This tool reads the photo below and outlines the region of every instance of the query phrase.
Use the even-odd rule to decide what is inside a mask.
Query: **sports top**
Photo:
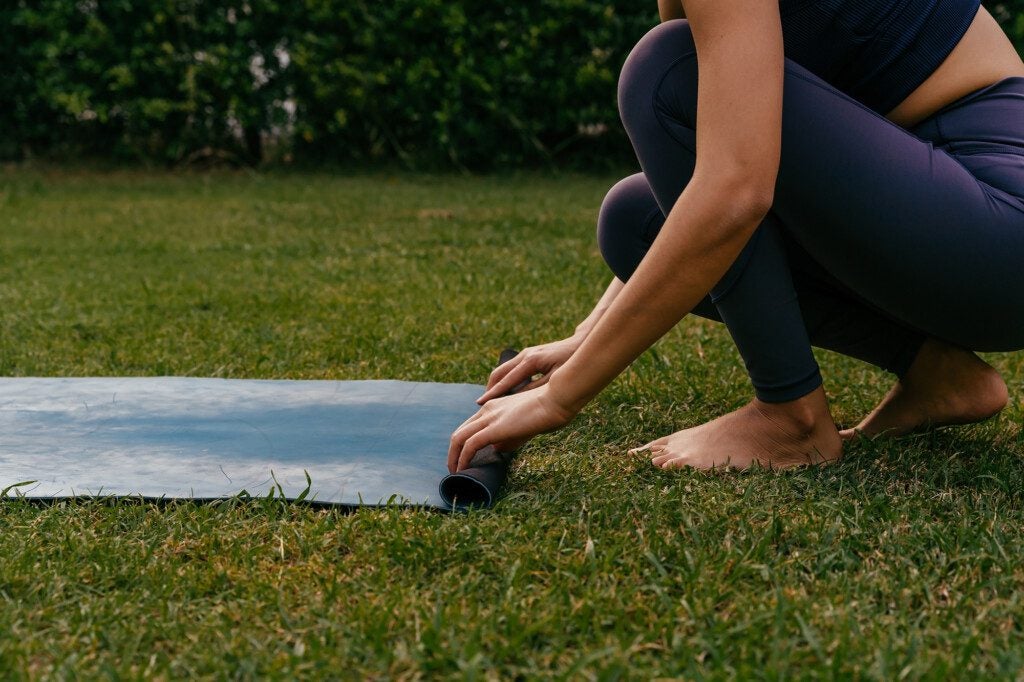
[[[785,55],[823,79],[883,115],[900,103],[937,68],[953,49],[966,31],[979,9],[980,0],[780,0]]]

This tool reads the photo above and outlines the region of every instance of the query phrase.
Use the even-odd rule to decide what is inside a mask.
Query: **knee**
[[[597,222],[597,240],[602,256],[609,267],[621,281],[626,281],[639,264],[657,233],[664,219],[652,193],[646,178],[641,172],[620,181],[609,190],[602,203]]]
[[[632,125],[642,124],[642,117],[653,111],[652,102],[663,75],[673,64],[688,56],[696,57],[696,50],[688,20],[680,19],[662,23],[650,30],[636,45],[625,60],[618,82],[618,105],[621,118],[628,131]],[[696,78],[691,84],[696,90]]]

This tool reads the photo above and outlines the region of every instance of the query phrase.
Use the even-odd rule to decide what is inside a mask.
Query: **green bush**
[[[636,40],[657,20],[653,1],[642,12],[626,2],[598,3],[581,0],[538,0],[518,4],[436,0],[396,0],[388,4],[353,0],[207,0],[37,0],[0,10],[0,44],[12,68],[0,86],[0,95],[13,106],[0,113],[0,127],[13,132],[0,141],[0,157],[96,155],[121,159],[179,162],[209,153],[250,162],[275,154],[262,143],[282,137],[293,142],[284,151],[301,160],[355,162],[400,158],[406,165],[486,167],[546,161],[572,155],[596,158],[628,149],[617,122],[614,85],[622,61]]]
[[[1007,0],[1002,2],[985,5],[1002,26],[1016,46],[1018,52],[1024,55],[1024,0]]]
[[[584,164],[629,158],[615,107],[615,80],[631,45],[656,21],[656,2],[533,0],[517,3],[488,3],[469,0],[395,0],[389,3],[347,0],[22,0],[0,7],[0,43],[7,72],[1,82],[0,159],[43,155],[65,160],[79,156],[175,163],[214,158],[246,163],[292,158],[307,162],[373,162],[398,159],[406,166],[483,168],[567,161]],[[1014,0],[989,7],[1020,47],[1024,47],[1024,0]]]
[[[64,0],[37,0],[0,14],[0,44],[13,63],[13,76],[2,86],[13,91],[3,93],[14,108],[0,115],[10,119],[4,127],[15,131],[14,139],[4,139],[2,154],[50,153],[65,156],[77,153],[135,159],[178,161],[207,147],[258,156],[259,133],[281,118],[272,106],[285,82],[273,68],[267,84],[256,88],[250,69],[251,60],[261,58],[273,65],[273,49],[282,39],[283,13],[277,3],[249,0],[237,6],[252,8],[247,12],[231,7],[233,3],[196,0],[86,0],[75,3]]]

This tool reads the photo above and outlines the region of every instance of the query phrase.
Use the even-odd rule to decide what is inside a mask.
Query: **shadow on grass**
[[[533,445],[518,459],[509,482],[506,504],[519,500],[527,504],[568,513],[590,503],[642,507],[661,504],[656,498],[683,496],[696,501],[725,493],[750,497],[752,507],[761,503],[764,496],[779,496],[783,499],[830,503],[854,503],[858,500],[884,499],[895,505],[910,498],[936,500],[946,497],[983,499],[987,507],[1016,507],[1024,497],[1024,460],[1021,456],[1021,433],[998,422],[946,429],[890,440],[859,439],[845,444],[843,460],[830,465],[778,471],[755,469],[742,472],[707,472],[688,469],[666,471],[653,467],[645,455],[627,455],[625,445],[614,443],[583,451],[560,447],[556,437]]]

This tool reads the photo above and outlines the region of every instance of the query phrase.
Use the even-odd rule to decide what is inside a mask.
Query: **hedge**
[[[97,0],[19,0],[0,7],[0,44],[6,68],[0,83],[0,158],[9,160],[37,156],[65,159],[81,156],[175,164],[212,158],[247,163],[282,161],[364,163],[399,159],[406,166],[485,168],[568,161],[590,163],[629,155],[615,107],[615,78],[630,48],[657,19],[655,2],[596,2],[592,0],[526,0],[514,4],[465,0]],[[989,7],[1020,46],[1024,48],[1024,0],[1014,0]]]

